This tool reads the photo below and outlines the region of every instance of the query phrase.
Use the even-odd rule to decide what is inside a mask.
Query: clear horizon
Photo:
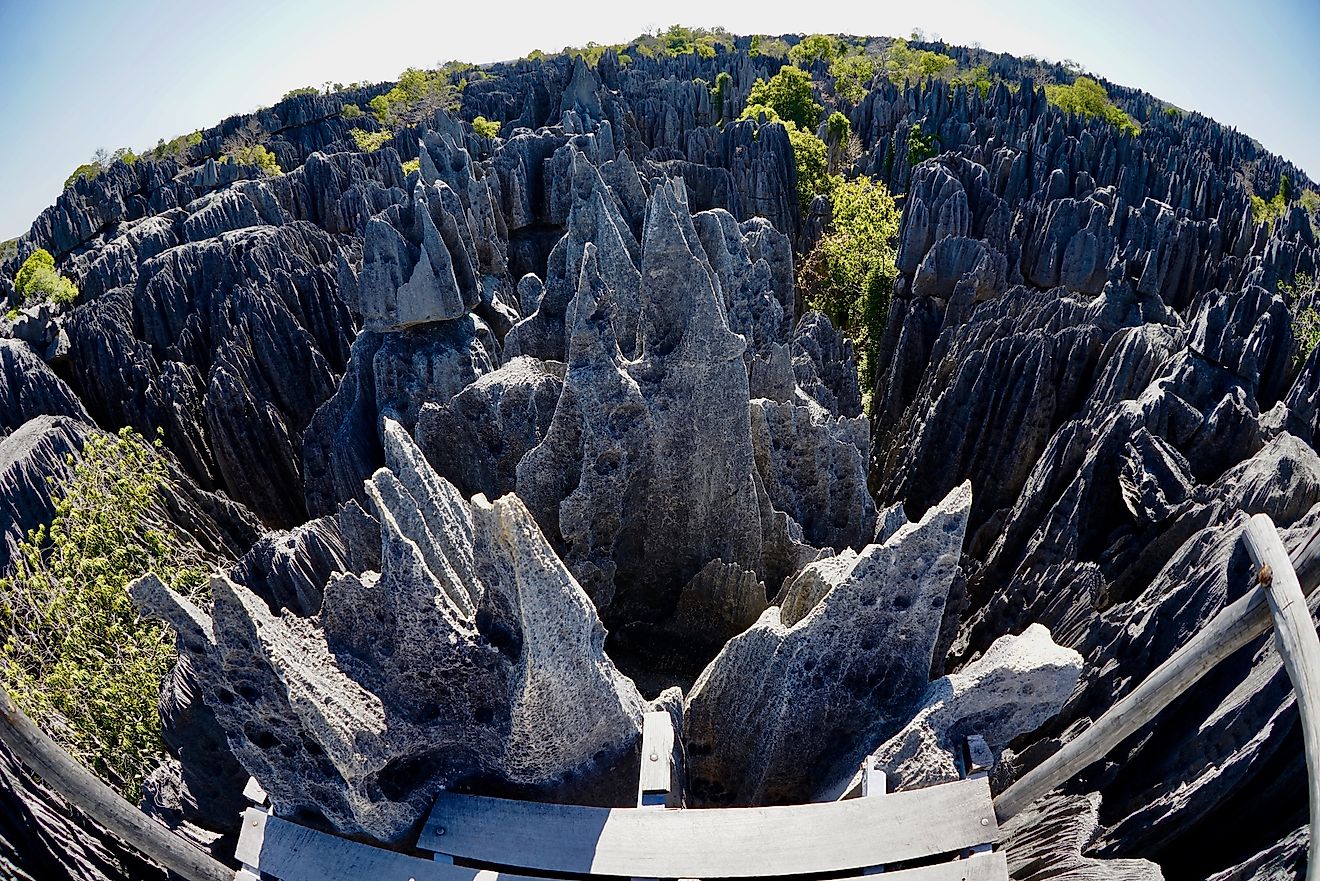
[[[588,42],[616,43],[669,24],[726,28],[738,34],[836,32],[903,37],[918,27],[930,38],[1012,54],[1075,60],[1094,73],[1234,127],[1300,167],[1313,179],[1320,176],[1320,127],[1310,103],[1320,82],[1320,6],[1303,0],[1264,0],[1250,8],[1224,0],[1163,3],[1113,0],[1099,17],[1093,4],[1005,0],[991,9],[969,0],[913,8],[911,4],[876,3],[864,9],[803,8],[800,4],[729,2],[712,18],[709,4],[675,0],[654,11],[595,2],[576,4],[570,16],[561,7],[505,2],[497,30],[488,27],[487,8],[457,10],[401,1],[364,8],[339,0],[266,4],[245,0],[203,12],[150,0],[122,9],[57,0],[40,6],[7,2],[0,7],[0,29],[8,44],[0,63],[11,85],[0,124],[0,240],[20,236],[61,191],[64,179],[99,148],[146,150],[157,143],[277,101],[290,89],[329,82],[386,81],[409,66],[430,67],[450,59],[486,63]]]

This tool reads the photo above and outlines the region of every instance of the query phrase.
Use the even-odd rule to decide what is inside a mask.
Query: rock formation
[[[169,478],[160,513],[217,565],[211,606],[193,605],[146,578],[135,595],[178,630],[183,659],[161,695],[169,759],[148,782],[152,813],[223,852],[243,776],[255,775],[281,817],[404,848],[439,788],[598,804],[631,802],[641,713],[658,706],[680,719],[691,805],[768,804],[838,797],[865,756],[877,753],[895,786],[916,787],[954,776],[951,752],[969,733],[984,736],[999,758],[991,778],[1000,789],[1086,727],[1239,593],[1250,576],[1237,540],[1248,514],[1268,512],[1292,547],[1320,523],[1320,357],[1305,340],[1317,294],[1287,287],[1320,266],[1316,232],[1299,205],[1271,224],[1256,224],[1248,195],[1316,184],[1245,135],[1131,89],[1105,84],[1140,134],[1051,107],[1039,82],[1069,79],[1063,67],[918,40],[968,69],[986,63],[993,85],[873,82],[857,104],[838,103],[824,65],[811,69],[823,99],[847,114],[862,151],[843,173],[869,175],[905,198],[884,331],[860,348],[800,295],[793,269],[828,217],[828,199],[802,205],[789,131],[768,120],[737,120],[753,84],[785,64],[740,39],[709,56],[605,52],[502,63],[450,78],[459,104],[397,129],[376,152],[357,151],[343,107],[364,104],[390,85],[295,97],[204,131],[174,158],[121,163],[74,183],[34,223],[0,271],[0,298],[21,259],[42,246],[82,291],[73,306],[28,305],[0,323],[0,572],[25,531],[50,519],[56,487],[90,433],[127,427],[162,439]],[[1307,804],[1290,687],[1273,646],[1263,639],[1190,688],[1160,719],[1005,829],[1014,878],[1156,878],[1289,877]],[[31,877],[148,878],[151,872],[0,755],[0,863]],[[218,160],[228,137],[257,131],[285,173]],[[923,162],[913,149],[918,130],[941,151]],[[495,138],[472,130],[477,114],[500,123]],[[718,107],[709,87],[724,72],[729,84]]]

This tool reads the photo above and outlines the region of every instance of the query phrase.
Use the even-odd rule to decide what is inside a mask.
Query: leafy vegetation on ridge
[[[14,570],[0,581],[0,679],[16,703],[76,759],[135,801],[142,781],[162,756],[158,691],[175,658],[174,638],[165,626],[140,618],[126,589],[131,580],[152,571],[177,591],[199,596],[206,571],[197,555],[156,516],[166,478],[165,464],[141,437],[125,427],[119,434],[90,436],[63,490],[50,525],[33,530],[18,548]]]
[[[14,289],[20,305],[25,306],[47,302],[59,305],[73,304],[79,294],[75,284],[55,269],[53,256],[43,248],[37,248],[21,265],[14,278]]]

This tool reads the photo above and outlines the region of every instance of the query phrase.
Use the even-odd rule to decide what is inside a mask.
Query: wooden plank
[[[683,810],[615,809],[536,803],[441,792],[419,839],[419,847],[461,858],[532,870],[647,878],[726,878],[852,870],[955,851],[995,841],[998,834],[986,778],[873,797],[795,806]]]
[[[1257,585],[1225,608],[1127,695],[1121,698],[1084,731],[1024,775],[995,799],[995,812],[1002,823],[1102,757],[1143,726],[1217,664],[1271,629],[1272,621],[1263,587]],[[1316,527],[1290,557],[1296,571],[1300,573],[1308,595],[1320,580],[1320,526]]]
[[[190,881],[233,881],[234,873],[224,865],[144,814],[71,757],[32,722],[16,705],[5,691],[0,687],[0,740],[30,772],[40,777],[46,785],[72,806],[127,843],[149,860]]]
[[[662,807],[669,803],[674,788],[673,757],[675,734],[670,714],[663,711],[652,711],[644,714],[637,807]]]
[[[543,881],[538,879],[486,870],[458,867],[387,850],[311,829],[250,809],[246,815],[242,837],[249,837],[247,822],[253,813],[259,815],[259,820],[253,819],[261,828],[258,851],[254,853],[240,845],[240,860],[259,867],[262,876],[288,881]]]
[[[997,853],[981,853],[965,859],[937,864],[918,868],[893,871],[886,871],[883,875],[884,881],[1008,881],[1008,873],[1005,854]]]
[[[1320,640],[1303,592],[1285,548],[1271,519],[1266,514],[1257,514],[1250,519],[1244,538],[1248,552],[1259,571],[1258,580],[1265,590],[1275,628],[1275,642],[1296,694],[1300,718],[1308,777],[1310,824],[1307,881],[1320,881]]]

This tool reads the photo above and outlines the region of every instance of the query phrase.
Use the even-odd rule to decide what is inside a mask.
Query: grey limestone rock
[[[1099,830],[1100,795],[1086,795],[1051,794],[1037,802],[1001,826],[1010,877],[1015,881],[1050,881],[1057,878],[1072,881],[1163,881],[1164,876],[1159,866],[1145,859],[1126,859],[1104,860],[1085,855]]]
[[[1035,730],[1057,713],[1076,686],[1084,661],[1075,650],[1055,645],[1046,627],[1033,623],[1021,635],[1000,637],[982,657],[958,671],[931,683],[918,711],[901,731],[867,755],[877,755],[877,767],[887,772],[889,789],[915,789],[960,779],[955,759],[967,737],[980,734],[996,757],[1018,736]]]
[[[633,793],[634,777],[613,767],[635,750],[643,707],[639,693],[603,655],[604,631],[590,602],[555,555],[517,497],[467,502],[426,464],[421,452],[396,422],[385,429],[387,467],[372,477],[370,495],[381,526],[381,573],[336,574],[326,586],[320,615],[311,619],[273,613],[255,594],[219,575],[212,580],[213,607],[208,614],[148,576],[131,589],[142,608],[171,622],[239,762],[263,784],[276,814],[395,844],[416,829],[439,788],[476,780],[486,791],[556,794],[569,782],[579,792],[590,782],[593,798],[619,804]]]
[[[920,522],[903,527],[883,545],[868,545],[859,555],[847,551],[844,564],[817,563],[818,578],[829,587],[803,615],[801,602],[790,625],[776,606],[767,610],[752,628],[730,641],[705,670],[687,697],[685,740],[690,761],[692,796],[704,805],[801,803],[816,795],[822,780],[846,779],[870,747],[895,734],[920,706],[949,590],[955,575],[972,495],[965,485],[932,508]]]
[[[483,375],[443,403],[424,403],[418,419],[415,437],[434,469],[467,496],[481,493],[495,499],[516,489],[516,467],[526,453],[542,441],[550,426],[564,383],[564,365],[558,362],[544,362],[524,355],[511,359],[498,369]]]

